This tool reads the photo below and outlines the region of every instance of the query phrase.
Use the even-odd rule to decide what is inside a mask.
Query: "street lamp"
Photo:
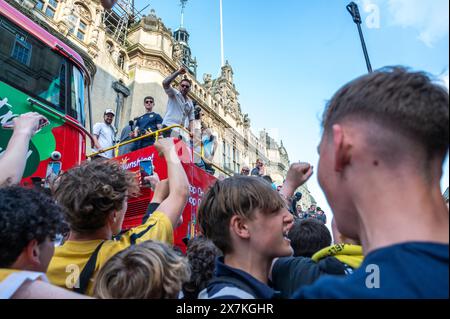
[[[357,25],[358,30],[364,55],[365,57],[367,68],[369,73],[372,73],[372,69],[367,50],[362,31],[361,27],[361,23],[362,23],[357,3],[351,2],[346,7],[348,11],[351,15],[355,24]]]

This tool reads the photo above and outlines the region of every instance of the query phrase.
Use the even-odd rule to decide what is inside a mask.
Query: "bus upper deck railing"
[[[113,150],[114,152],[114,157],[119,156],[119,150],[122,146],[150,137],[155,137],[155,141],[157,141],[161,133],[174,129],[178,128],[182,131],[183,131],[189,135],[190,133],[186,128],[180,125],[173,125],[161,129],[156,131],[150,132],[146,134],[132,139],[127,141],[116,144],[113,146],[103,149],[100,151],[87,155],[88,158],[90,158],[100,154],[106,152]],[[204,150],[203,143],[201,143],[201,154],[198,153],[193,150],[193,154],[199,156],[206,164],[210,165],[219,171],[227,176],[232,176],[227,172],[214,163],[205,158],[204,157]]]

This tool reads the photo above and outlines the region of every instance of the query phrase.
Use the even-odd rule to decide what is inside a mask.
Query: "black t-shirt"
[[[272,282],[274,289],[281,291],[283,298],[289,298],[298,289],[304,286],[312,284],[321,276],[326,274],[335,275],[345,275],[345,265],[335,258],[333,257],[327,257],[319,261],[319,263],[314,262],[311,258],[303,257],[282,257],[277,260],[274,265],[272,271]]]

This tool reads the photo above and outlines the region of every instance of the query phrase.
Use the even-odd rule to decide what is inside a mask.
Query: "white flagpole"
[[[224,52],[223,35],[223,23],[222,6],[222,0],[220,0],[220,23],[221,41],[221,66],[223,67],[225,65],[224,60]]]

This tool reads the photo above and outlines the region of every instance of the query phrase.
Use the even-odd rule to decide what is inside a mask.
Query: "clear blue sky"
[[[254,133],[263,128],[269,129],[277,140],[282,139],[292,161],[303,160],[317,167],[318,157],[316,149],[320,139],[320,119],[325,103],[340,86],[367,71],[356,27],[345,7],[351,0],[264,0],[223,0],[225,57],[234,69],[234,81],[239,92],[242,111],[250,115]],[[449,42],[448,34],[449,16],[449,5],[447,0],[362,0],[358,2],[363,21],[363,30],[373,69],[388,65],[406,65],[418,70],[425,70],[445,80],[448,88]],[[190,33],[190,44],[192,52],[198,62],[198,80],[202,80],[203,73],[210,73],[214,76],[218,75],[220,68],[220,37],[219,0],[189,0],[185,12],[184,25]],[[151,4],[143,13],[147,15],[152,7],[156,12],[168,28],[176,29],[180,23],[180,6],[178,0],[136,0],[135,4],[138,9]],[[307,184],[320,206],[331,212],[314,174]],[[448,159],[444,166],[443,191],[448,185]]]

